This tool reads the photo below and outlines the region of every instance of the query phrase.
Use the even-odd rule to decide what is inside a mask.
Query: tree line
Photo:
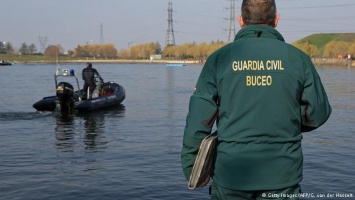
[[[194,43],[188,43],[177,46],[169,46],[164,49],[164,56],[168,58],[190,59],[192,59],[198,60],[205,59],[215,51],[222,47],[222,46],[226,45],[226,43],[218,41],[216,42],[212,42],[208,44],[204,42],[198,44]]]
[[[310,43],[311,42],[301,43],[293,43],[294,46],[300,49],[310,56],[313,57],[335,58],[339,58],[340,56],[344,57],[348,55],[350,55],[355,56],[355,42],[334,41],[330,41],[332,42],[327,43],[324,47],[320,49],[315,45]]]
[[[153,42],[135,45],[128,49],[124,49],[117,51],[113,44],[101,45],[91,45],[89,44],[76,47],[71,55],[74,57],[94,57],[99,58],[122,59],[134,59],[138,60],[145,59],[150,59],[150,55],[161,54],[164,59],[195,59],[193,60],[205,59],[215,51],[227,44],[222,41],[207,43],[204,42],[200,43],[191,42],[173,46],[167,46],[163,50],[158,42]],[[335,58],[342,54],[344,56],[349,54],[355,56],[355,42],[333,41],[330,42],[324,47],[320,49],[315,45],[310,43],[292,43],[292,45],[300,49],[310,56],[313,57],[318,57]]]
[[[160,54],[163,58],[172,59],[204,59],[221,47],[226,43],[218,41],[219,42],[212,42],[209,44],[203,42],[198,44],[194,42],[190,43],[186,43],[181,45],[171,46],[167,46],[163,50],[158,42],[153,42],[135,45],[130,47],[129,49],[123,49],[118,52],[112,44],[103,45],[89,44],[81,46],[80,45],[75,48],[72,55],[74,57],[91,57],[99,58],[122,59],[145,60],[150,59],[150,56]]]
[[[21,55],[33,55],[37,53],[37,49],[35,45],[33,44],[27,45],[26,43],[22,43],[21,46],[18,51]],[[15,50],[13,46],[10,42],[0,42],[0,54],[15,54]]]
[[[218,41],[219,42],[212,42],[208,44],[204,42],[199,44],[195,43],[195,42],[172,46],[168,46],[162,49],[159,43],[148,43],[136,45],[127,50],[120,50],[118,53],[118,58],[125,59],[149,59],[151,55],[157,54],[161,54],[163,58],[168,59],[193,59],[197,60],[206,58],[215,51],[226,44],[226,43]]]
[[[85,58],[108,59],[150,59],[150,56],[158,54],[162,56],[163,59],[188,59],[201,60],[205,59],[215,51],[223,46],[227,44],[227,43],[220,41],[207,43],[204,42],[200,43],[192,42],[174,46],[168,46],[163,49],[158,42],[153,42],[135,45],[130,47],[129,49],[123,49],[118,51],[113,44],[91,44],[79,45],[73,50],[65,52],[61,45],[48,45],[43,53],[47,59],[53,60],[59,56],[68,56],[74,58]],[[294,42],[291,44],[300,49],[310,56],[315,57],[336,58],[340,56],[345,56],[349,54],[355,57],[355,42],[331,41],[322,48],[319,49],[317,46],[309,42],[301,43]],[[33,55],[40,54],[34,44],[30,44],[22,43],[22,44],[18,51],[21,55]],[[14,54],[16,53],[11,43],[7,42],[0,42],[0,54]]]
[[[117,50],[113,44],[87,44],[85,45],[78,45],[74,50],[71,55],[73,57],[91,57],[105,59],[116,59],[118,54]]]
[[[0,41],[0,54],[12,54],[14,53],[14,49],[11,43],[7,42],[8,43]]]

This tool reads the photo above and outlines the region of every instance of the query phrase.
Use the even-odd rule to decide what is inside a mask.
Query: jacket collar
[[[254,38],[258,37],[263,38],[272,38],[277,39],[281,41],[285,42],[285,41],[282,35],[274,28],[269,26],[263,25],[250,25],[240,30],[235,37],[235,41],[242,38]]]

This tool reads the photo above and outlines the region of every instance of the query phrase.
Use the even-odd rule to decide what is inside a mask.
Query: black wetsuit
[[[95,82],[95,74],[101,79],[100,75],[99,74],[95,68],[92,68],[92,66],[88,66],[82,70],[82,78],[84,81],[84,87],[83,85],[84,92],[88,92],[87,91],[89,87],[90,92],[90,96],[96,87]]]

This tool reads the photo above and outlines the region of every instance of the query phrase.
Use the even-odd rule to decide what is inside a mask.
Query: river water
[[[93,64],[105,81],[113,81],[122,85],[126,90],[126,98],[121,105],[116,108],[90,114],[77,114],[65,117],[56,113],[44,112],[36,112],[32,105],[43,97],[55,94],[54,74],[57,65],[41,64],[18,64],[0,68],[0,199],[8,200],[67,199],[103,200],[120,199],[161,199],[165,200],[186,199],[209,199],[207,187],[193,191],[187,190],[187,183],[182,173],[180,161],[180,152],[189,99],[203,65],[190,65],[183,67],[167,67],[162,64]],[[317,67],[328,94],[333,111],[328,123],[315,131],[304,134],[303,144],[304,158],[304,178],[301,183],[302,191],[314,199],[324,199],[316,196],[328,195],[328,199],[337,199],[342,195],[355,194],[355,69],[339,66],[337,67]],[[73,69],[80,73],[85,64],[60,64],[61,69]]]

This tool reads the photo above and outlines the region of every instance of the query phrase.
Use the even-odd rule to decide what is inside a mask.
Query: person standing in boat
[[[243,0],[241,8],[241,14],[238,18],[241,29],[236,36],[234,41],[221,48],[209,56],[201,72],[189,103],[189,110],[186,119],[181,156],[182,167],[186,179],[189,180],[202,139],[212,132],[212,120],[217,112],[216,124],[218,132],[218,139],[214,169],[212,176],[211,199],[231,199],[236,200],[243,199],[258,200],[267,199],[300,199],[300,184],[303,174],[302,132],[312,131],[323,125],[328,119],[332,110],[320,78],[309,56],[295,47],[285,42],[283,36],[275,29],[280,16],[276,11],[275,0]],[[202,186],[208,183],[208,178]]]
[[[87,92],[88,88],[90,93],[89,96],[91,99],[92,94],[96,87],[95,80],[95,76],[97,76],[103,83],[103,80],[96,69],[92,67],[92,63],[87,63],[87,67],[82,70],[82,79],[84,80],[84,84],[83,88],[84,92]]]

